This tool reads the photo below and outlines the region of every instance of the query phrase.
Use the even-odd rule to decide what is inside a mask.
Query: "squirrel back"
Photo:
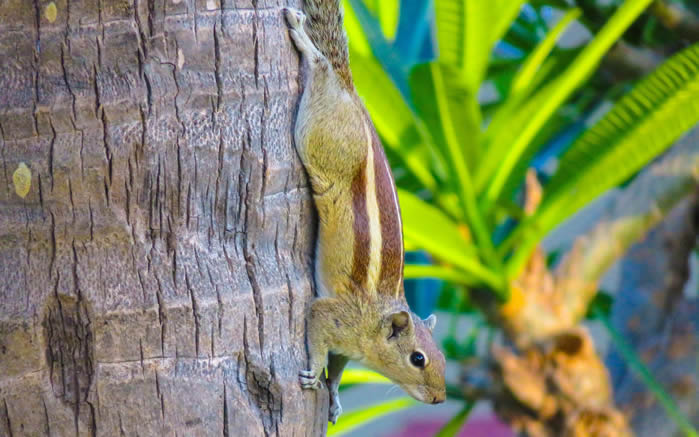
[[[344,87],[350,91],[354,89],[349,63],[348,39],[343,27],[343,13],[339,0],[304,0],[304,12],[308,18],[305,24],[305,29],[315,46],[329,61]]]

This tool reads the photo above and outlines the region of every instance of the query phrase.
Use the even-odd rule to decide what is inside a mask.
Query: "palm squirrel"
[[[299,373],[302,388],[315,389],[321,388],[320,376],[326,366],[328,371],[326,382],[330,395],[329,419],[333,424],[341,413],[338,390],[341,374],[348,360],[352,359],[386,376],[419,401],[436,404],[445,401],[445,359],[433,340],[431,332],[437,322],[434,314],[423,321],[409,310],[404,294],[403,283],[404,252],[401,219],[395,184],[377,133],[365,108],[355,90],[350,69],[347,38],[342,26],[343,20],[339,0],[305,0],[305,13],[292,9],[284,9],[291,37],[301,55],[305,75],[295,128],[296,148],[309,177],[319,221],[315,260],[315,282],[319,297],[311,305],[308,327],[310,368]]]

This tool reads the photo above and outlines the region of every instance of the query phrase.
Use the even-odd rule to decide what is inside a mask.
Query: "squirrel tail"
[[[344,86],[349,90],[354,89],[349,63],[348,39],[343,27],[343,14],[339,0],[304,0],[304,11],[307,17],[306,24],[306,31],[317,48],[329,61]]]

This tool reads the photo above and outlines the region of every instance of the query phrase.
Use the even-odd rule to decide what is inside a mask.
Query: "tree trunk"
[[[699,303],[696,296],[699,286],[696,276],[693,281],[690,275],[690,261],[693,251],[699,249],[699,187],[694,196],[686,199],[656,228],[649,233],[644,240],[636,244],[621,261],[620,282],[612,310],[612,320],[615,326],[629,342],[657,380],[673,399],[691,424],[699,424],[699,369],[697,365],[699,346]],[[607,358],[615,388],[615,396],[620,408],[628,415],[637,437],[678,436],[687,435],[679,428],[677,419],[669,416],[656,397],[629,367],[613,347]],[[695,129],[692,136],[699,141],[699,129]]]
[[[0,173],[0,345],[0,436],[128,435],[318,436],[325,431],[327,398],[300,390],[296,373],[306,365],[305,311],[312,292],[313,210],[303,171],[292,144],[292,125],[298,90],[298,62],[277,2],[249,0],[7,0],[0,3]]]

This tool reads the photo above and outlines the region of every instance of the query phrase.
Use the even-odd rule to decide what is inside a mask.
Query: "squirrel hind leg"
[[[305,14],[301,11],[293,8],[284,8],[283,11],[286,19],[290,27],[290,34],[295,45],[305,59],[312,64],[316,62],[325,59],[321,52],[317,49],[304,29],[304,25],[306,18]]]

